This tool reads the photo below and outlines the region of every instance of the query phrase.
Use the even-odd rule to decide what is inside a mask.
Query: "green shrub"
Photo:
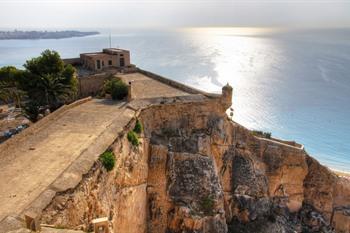
[[[262,137],[265,138],[270,139],[271,137],[271,132],[267,132],[255,130],[253,130],[252,133],[254,136]]]
[[[111,171],[113,168],[115,164],[115,157],[113,152],[107,151],[103,153],[100,157],[100,159],[103,165],[106,169],[107,171]]]
[[[211,215],[213,212],[214,207],[215,203],[214,199],[210,196],[203,198],[201,202],[201,208],[205,215]]]
[[[40,112],[40,108],[38,102],[28,101],[25,105],[22,110],[23,110],[23,114],[33,122],[37,121],[37,118]]]
[[[143,130],[143,128],[141,123],[138,119],[135,124],[135,126],[133,130],[134,132],[140,134]]]
[[[104,85],[104,92],[111,95],[113,100],[120,100],[127,96],[128,92],[128,88],[126,84],[122,81],[118,79],[112,78],[114,79],[107,80]]]
[[[132,145],[137,146],[139,145],[139,142],[137,134],[133,131],[129,131],[127,135],[127,137],[128,141],[132,143]]]

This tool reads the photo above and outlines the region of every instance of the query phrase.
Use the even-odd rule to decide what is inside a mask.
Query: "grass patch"
[[[129,131],[127,135],[127,138],[129,142],[131,142],[132,145],[137,146],[139,145],[139,140],[137,134],[133,131]]]
[[[259,130],[253,130],[251,131],[254,136],[261,137],[269,139],[271,138],[271,132],[257,131]]]
[[[139,134],[143,131],[143,127],[140,121],[137,119],[135,126],[133,130],[135,133]]]
[[[103,153],[100,157],[100,161],[101,161],[103,166],[105,167],[107,171],[111,171],[114,167],[115,163],[115,158],[114,153],[110,151],[107,151]]]

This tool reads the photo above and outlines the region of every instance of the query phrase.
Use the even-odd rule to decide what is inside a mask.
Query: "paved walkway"
[[[28,207],[32,207],[33,203],[38,203],[45,206],[46,201],[50,201],[55,192],[73,188],[81,179],[80,175],[89,170],[99,154],[108,148],[122,130],[134,116],[136,112],[126,107],[126,102],[118,102],[94,99],[68,109],[50,122],[43,126],[38,125],[36,133],[26,137],[15,145],[0,148],[0,223],[7,224],[6,216],[20,216]],[[189,96],[189,94],[180,90],[159,82],[139,73],[120,75],[125,82],[133,81],[133,99],[141,99],[159,97]],[[45,198],[45,201],[41,200],[41,196]]]
[[[92,100],[68,110],[60,117],[46,127],[41,129],[38,133],[28,138],[15,148],[11,150],[11,153],[3,154],[0,150],[0,222],[7,214],[19,214],[37,197],[85,150],[91,145],[94,141],[112,122],[120,124],[121,129],[133,116],[129,110],[124,107],[125,103],[100,100]]]
[[[167,97],[184,96],[191,95],[188,93],[180,90],[160,82],[150,78],[140,73],[132,73],[128,74],[124,74],[122,75],[120,74],[116,75],[116,76],[121,78],[124,82],[128,83],[132,80],[132,98],[135,99],[153,98],[160,97]]]

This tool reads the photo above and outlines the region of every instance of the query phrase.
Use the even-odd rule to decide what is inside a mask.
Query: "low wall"
[[[137,72],[141,73],[147,76],[148,77],[156,80],[163,83],[181,90],[191,94],[201,94],[207,97],[212,98],[220,97],[222,95],[218,94],[215,94],[209,93],[196,89],[175,81],[156,74],[148,71],[137,68]]]
[[[304,151],[304,145],[296,143],[296,142],[280,140],[279,139],[271,138],[271,139],[259,137],[255,136],[258,140],[268,142],[266,143],[271,143],[277,145],[283,146],[294,149],[300,151]]]
[[[273,138],[272,136],[271,140],[272,140],[283,143],[283,144],[287,144],[291,146],[293,146],[298,148],[302,148],[303,149],[304,147],[305,146],[294,141],[282,140],[283,139]]]
[[[65,64],[76,65],[80,65],[81,63],[81,61],[79,57],[77,58],[71,58],[63,59],[63,61]]]
[[[72,108],[76,106],[84,103],[91,100],[91,96],[87,98],[81,99],[74,102],[68,105],[64,105],[52,113],[35,123],[30,126],[29,128],[25,129],[18,134],[13,137],[10,138],[0,145],[0,150],[3,154],[7,154],[6,151],[13,147],[17,146],[21,141],[26,140],[27,137],[36,133],[40,128],[44,127],[49,124],[54,120],[60,117],[63,113]]]
[[[79,77],[79,97],[81,98],[89,96],[93,96],[97,94],[102,88],[106,80],[110,75],[117,74],[116,70],[107,71],[102,73],[95,74],[84,77]],[[216,98],[222,96],[219,94],[215,94],[209,93],[196,89],[175,81],[156,74],[139,68],[133,67],[128,67],[131,69],[126,69],[121,73],[127,73],[138,72],[148,77],[173,87],[191,94],[201,94],[207,97],[212,98]]]
[[[79,82],[79,97],[82,98],[89,96],[94,96],[99,93],[103,86],[105,81],[111,76],[117,74],[119,71],[116,69],[109,69],[111,70],[106,70],[101,73],[92,74],[87,76],[81,76],[78,78]],[[126,67],[126,68],[122,70],[122,73],[130,73],[135,72],[136,67]]]
[[[79,97],[81,98],[89,96],[93,96],[97,94],[102,88],[105,82],[109,75],[110,74],[104,73],[100,73],[102,74],[97,74],[86,77],[81,77],[77,80],[79,80]]]

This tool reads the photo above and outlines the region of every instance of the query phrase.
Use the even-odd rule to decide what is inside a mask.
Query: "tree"
[[[6,103],[14,103],[17,107],[21,107],[21,103],[23,98],[25,94],[24,91],[20,90],[19,87],[19,83],[22,76],[22,71],[17,69],[11,66],[8,66],[0,68],[0,100]]]
[[[128,88],[126,84],[122,81],[118,79],[114,78],[111,79],[106,81],[104,85],[104,92],[111,95],[113,100],[120,100],[124,98],[128,95]]]
[[[52,111],[62,105],[75,99],[77,92],[78,81],[75,75],[75,69],[70,65],[65,66],[57,51],[45,50],[40,56],[29,60],[24,64],[25,70],[23,73],[23,77],[20,84],[21,88],[26,91],[30,101],[42,106],[48,106]]]

